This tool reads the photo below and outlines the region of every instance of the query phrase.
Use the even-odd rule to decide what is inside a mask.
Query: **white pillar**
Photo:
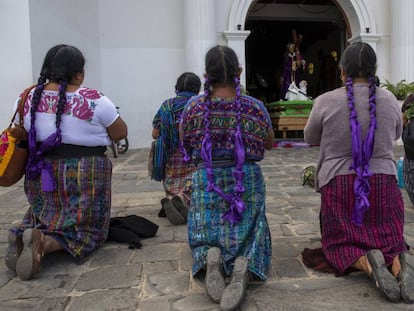
[[[403,80],[410,82],[414,82],[414,72],[413,68],[414,60],[414,21],[412,17],[414,10],[414,1],[410,0],[400,0],[396,1],[392,1],[392,5],[390,5],[391,11],[391,81],[396,82]]]
[[[241,75],[240,78],[240,82],[244,87],[248,87],[246,85],[246,81],[245,50],[245,41],[248,36],[250,33],[250,31],[238,30],[234,31],[226,31],[224,32],[224,36],[227,40],[227,45],[233,49],[237,55],[239,59],[239,63],[243,70]]]
[[[191,71],[202,77],[205,71],[204,59],[206,53],[215,43],[215,31],[214,24],[215,26],[214,13],[214,1],[208,0],[185,0],[184,4],[185,10],[185,21],[184,25],[185,31],[185,71]]]

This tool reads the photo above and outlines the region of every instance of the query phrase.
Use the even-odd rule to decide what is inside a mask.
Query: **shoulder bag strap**
[[[22,126],[23,126],[24,108],[24,106],[30,92],[36,85],[34,85],[29,87],[24,90],[22,96],[16,109],[11,120],[10,125],[11,126],[15,119],[17,112],[19,112],[19,125]]]

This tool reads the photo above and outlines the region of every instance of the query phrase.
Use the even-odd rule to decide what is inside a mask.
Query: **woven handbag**
[[[8,127],[0,134],[0,186],[7,187],[15,184],[24,176],[28,155],[28,148],[17,148],[16,143],[16,138],[11,135],[10,131],[17,113],[19,111],[19,125],[23,126],[24,105],[27,99],[29,93],[33,87],[33,86],[26,89],[23,93],[21,99]]]

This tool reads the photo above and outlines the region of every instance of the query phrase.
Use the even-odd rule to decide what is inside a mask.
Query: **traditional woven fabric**
[[[175,152],[168,160],[165,171],[166,171],[165,177],[163,183],[164,188],[167,196],[172,196],[180,194],[185,201],[188,205],[190,204],[191,194],[191,189],[192,175],[195,169],[195,166],[191,164],[183,163],[183,156],[178,148]]]
[[[149,156],[148,161],[149,165],[148,169],[150,178],[157,181],[162,181],[165,177],[165,169],[167,162],[167,151],[164,142],[163,138],[164,137],[160,136],[152,142]]]
[[[160,128],[160,135],[162,136],[169,155],[172,155],[178,147],[178,143],[179,139],[178,130],[179,122],[182,112],[190,97],[196,95],[195,93],[187,92],[179,92],[176,97],[166,100],[162,103],[153,120],[153,128]]]
[[[10,134],[10,130],[9,129],[5,129],[0,135],[0,176],[3,176],[3,174],[7,168],[16,148],[15,145],[16,139]]]
[[[234,98],[224,98],[212,97],[211,102],[209,115],[211,140],[213,144],[212,149],[212,160],[219,160],[234,159],[234,132],[236,129],[236,117],[237,111]],[[264,155],[264,141],[269,129],[272,127],[269,115],[263,103],[252,97],[244,95],[241,98],[242,109],[241,126],[246,161],[259,161],[263,159]],[[201,95],[190,100],[183,113],[182,117],[184,137],[183,142],[188,154],[196,161],[201,159],[201,145],[203,140],[205,127],[203,122],[203,116],[205,108],[204,101],[204,97]]]
[[[387,266],[391,264],[394,257],[408,248],[403,238],[404,216],[404,206],[402,197],[394,175],[376,174],[368,178],[372,189],[369,196],[370,207],[365,213],[362,226],[357,226],[352,223],[352,212],[354,204],[354,197],[353,188],[355,175],[343,175],[337,176],[321,189],[321,223],[322,247],[325,256],[330,265],[341,273],[345,272],[358,258],[364,255],[371,249],[378,249],[383,252]]]
[[[265,280],[272,253],[271,238],[265,213],[265,184],[260,167],[253,163],[246,163],[243,168],[245,175],[243,182],[246,190],[242,198],[246,205],[246,209],[243,213],[241,221],[232,225],[221,218],[228,208],[228,203],[223,200],[217,192],[206,192],[205,187],[207,183],[206,169],[200,168],[194,172],[193,177],[191,206],[188,215],[188,227],[189,241],[194,261],[192,271],[194,276],[205,267],[208,248],[216,246],[221,249],[223,260],[224,273],[230,276],[232,272],[234,261],[238,256],[245,256],[249,258],[249,270],[260,279]],[[215,182],[227,192],[232,191],[234,187],[233,167],[218,167],[214,169]]]
[[[174,168],[176,165],[178,170],[182,170],[183,166],[182,159],[183,157],[181,153],[176,152],[179,148],[179,135],[178,131],[181,114],[189,98],[197,94],[194,93],[187,92],[179,92],[176,97],[164,101],[154,117],[152,124],[154,128],[158,128],[160,131],[160,136],[152,144],[156,143],[157,148],[153,148],[153,164],[151,177],[155,180],[162,181],[169,179],[167,182],[168,186],[166,187],[174,187],[173,183],[175,179],[170,179],[174,173]],[[182,172],[176,172],[177,176],[182,175]],[[182,188],[182,185],[178,184],[176,188]],[[180,179],[176,180],[179,184]],[[180,194],[172,192],[172,194]],[[169,158],[174,157],[174,159]]]
[[[57,186],[54,192],[41,192],[41,177],[31,180],[25,179],[25,192],[31,207],[27,212],[21,224],[10,230],[20,236],[25,229],[32,228],[40,229],[44,233],[55,238],[64,249],[73,256],[77,262],[94,251],[102,245],[107,237],[109,225],[111,205],[111,186],[112,164],[106,157],[92,157],[74,158],[55,160],[51,162],[53,172],[57,182]]]

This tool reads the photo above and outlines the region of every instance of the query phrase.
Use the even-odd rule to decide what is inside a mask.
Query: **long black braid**
[[[56,128],[60,128],[61,121],[64,110],[66,103],[66,96],[67,82],[63,80],[62,79],[59,83],[59,99],[57,107],[56,116]]]
[[[66,45],[58,45],[51,48],[47,53],[44,60],[40,76],[36,87],[32,97],[31,114],[31,124],[29,132],[29,156],[26,173],[27,178],[32,179],[36,178],[42,172],[46,169],[50,174],[50,164],[43,161],[43,155],[50,150],[60,145],[62,140],[61,131],[62,114],[64,113],[66,102],[66,91],[68,83],[79,73],[83,73],[85,60],[82,54],[77,48]],[[58,87],[59,99],[56,110],[56,132],[52,134],[38,145],[35,124],[36,115],[45,85],[48,81],[58,83]],[[48,189],[53,191],[53,186]]]

